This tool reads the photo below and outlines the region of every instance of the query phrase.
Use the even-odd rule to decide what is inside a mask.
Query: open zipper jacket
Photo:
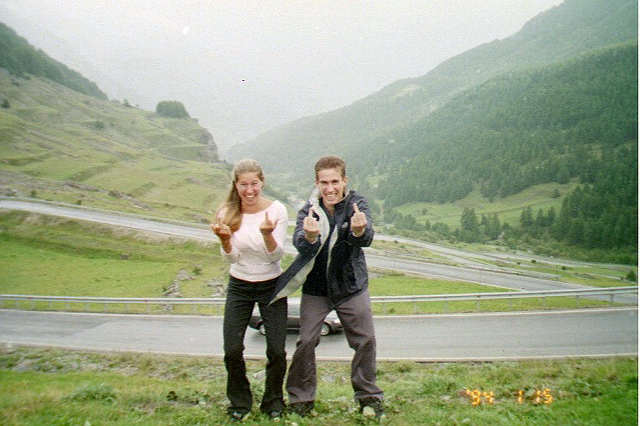
[[[330,230],[329,220],[324,210],[320,205],[319,193],[316,188],[297,216],[296,227],[293,237],[293,245],[298,250],[298,254],[293,262],[279,278],[276,287],[271,303],[293,293],[305,283],[308,275],[313,268],[315,259],[324,244],[328,244],[329,253],[327,265],[327,295],[335,307],[364,290],[368,287],[368,277],[365,257],[362,247],[370,246],[373,240],[374,234],[372,220],[366,199],[354,191],[349,191],[344,200],[336,204],[334,215],[335,227],[330,240],[326,240]],[[320,231],[319,237],[313,245],[306,240],[303,228],[303,222],[312,206],[315,213],[314,217],[319,221]],[[354,213],[353,203],[357,204],[360,211],[366,214],[367,224],[364,234],[359,237],[353,235],[350,228],[350,220]]]

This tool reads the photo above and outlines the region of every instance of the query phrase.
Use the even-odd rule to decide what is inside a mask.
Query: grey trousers
[[[351,381],[356,401],[371,397],[383,399],[383,392],[376,384],[376,342],[368,290],[334,308],[344,328],[344,332],[350,347],[355,351],[351,365]],[[286,388],[289,395],[289,403],[306,402],[311,402],[315,400],[317,384],[315,348],[319,344],[321,329],[324,319],[332,309],[331,303],[327,297],[315,296],[303,294],[301,300],[301,327],[296,349],[291,362],[286,383]]]

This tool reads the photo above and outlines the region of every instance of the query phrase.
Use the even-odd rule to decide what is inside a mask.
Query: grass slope
[[[446,223],[451,229],[460,228],[460,219],[465,208],[473,208],[479,217],[483,214],[488,216],[496,213],[501,223],[507,223],[512,226],[520,227],[520,216],[523,209],[531,206],[535,213],[539,209],[546,211],[553,206],[557,214],[560,210],[563,196],[569,193],[578,184],[575,182],[566,184],[551,183],[533,186],[513,195],[498,199],[492,202],[482,196],[479,191],[475,190],[461,200],[448,203],[411,203],[405,204],[397,209],[403,215],[411,215],[419,222],[423,223],[428,220],[433,224],[437,222]],[[557,189],[561,196],[554,198],[553,193]]]
[[[15,294],[33,294],[118,297],[161,297],[182,269],[194,278],[180,282],[180,294],[185,297],[211,297],[212,289],[206,284],[212,280],[219,283],[226,279],[227,269],[218,253],[218,244],[206,244],[154,235],[86,222],[80,222],[20,212],[0,211],[0,243],[5,248],[0,255],[0,270],[4,271],[0,279],[0,292]]]
[[[4,194],[15,194],[124,211],[196,221],[206,219],[222,200],[228,185],[228,165],[218,162],[216,146],[211,135],[194,120],[165,118],[137,108],[86,96],[50,81],[34,77],[18,78],[0,69],[0,97],[8,100],[10,107],[0,109],[0,191]]]
[[[62,296],[135,297],[162,297],[174,282],[178,281],[178,290],[181,297],[223,297],[228,274],[228,265],[220,258],[219,244],[189,241],[103,225],[21,212],[0,211],[0,243],[4,249],[0,253],[0,294],[20,294]],[[531,310],[539,309],[602,306],[607,302],[584,299],[576,300],[566,297],[547,300],[519,299],[504,301],[464,302],[447,302],[374,304],[374,314],[402,314],[422,312],[436,313],[449,312]],[[370,282],[370,291],[373,296],[444,294],[507,291],[500,288],[472,283],[425,278],[395,273],[372,272]],[[102,304],[76,305],[39,303],[12,305],[24,309],[52,309],[102,311],[106,309]],[[194,311],[191,306],[180,306],[172,312],[211,314],[212,308],[203,306]],[[108,308],[115,311],[146,312],[148,308],[143,305],[133,307],[116,305]],[[288,265],[293,257],[286,255],[282,266]],[[214,306],[213,313],[219,314],[221,309]]]
[[[637,425],[638,392],[636,357],[622,358],[479,363],[429,364],[403,362],[378,364],[378,383],[385,392],[387,423],[395,425],[533,425]],[[226,375],[222,361],[204,357],[174,357],[145,354],[72,352],[64,350],[4,347],[0,349],[0,420],[3,425],[128,425],[132,424],[155,425],[227,424],[225,388]],[[287,425],[354,425],[377,424],[359,414],[353,401],[348,363],[320,362],[318,370],[318,391],[315,411],[305,419],[291,414],[280,422]],[[247,370],[255,400],[260,401],[264,386],[264,361],[248,361]],[[487,403],[488,397],[480,397],[480,405],[474,406],[465,391],[493,392],[494,404]],[[255,406],[246,424],[273,424]],[[545,391],[543,397],[551,404],[535,403],[536,391]],[[521,390],[522,402],[517,401]]]

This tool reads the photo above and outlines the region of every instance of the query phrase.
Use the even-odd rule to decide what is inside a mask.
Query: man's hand
[[[308,216],[304,218],[303,223],[303,229],[305,233],[305,238],[309,243],[314,244],[320,232],[319,222],[313,216],[314,211],[313,207],[310,206]]]
[[[366,215],[360,211],[356,203],[353,203],[354,214],[352,216],[350,222],[351,231],[352,231],[355,237],[361,237],[366,229],[367,221]]]
[[[268,212],[265,211],[265,216],[264,220],[260,225],[259,229],[263,236],[264,236],[268,235],[272,233],[276,226],[277,222],[272,221],[269,219]]]

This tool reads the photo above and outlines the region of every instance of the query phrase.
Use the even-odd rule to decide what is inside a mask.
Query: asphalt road
[[[450,361],[491,360],[593,356],[638,355],[638,320],[637,309],[625,309],[529,313],[441,315],[406,317],[375,317],[375,323],[378,346],[377,352],[379,360],[411,359],[421,361]],[[161,316],[73,313],[0,310],[0,342],[7,344],[26,344],[92,350],[146,352],[212,356],[222,356],[222,319],[218,317],[192,316]],[[318,359],[351,360],[352,354],[343,333],[323,337],[317,351]],[[248,329],[245,339],[245,355],[249,358],[264,358],[265,338],[252,329]],[[287,352],[290,357],[294,351],[297,334],[289,333],[287,339]]]

